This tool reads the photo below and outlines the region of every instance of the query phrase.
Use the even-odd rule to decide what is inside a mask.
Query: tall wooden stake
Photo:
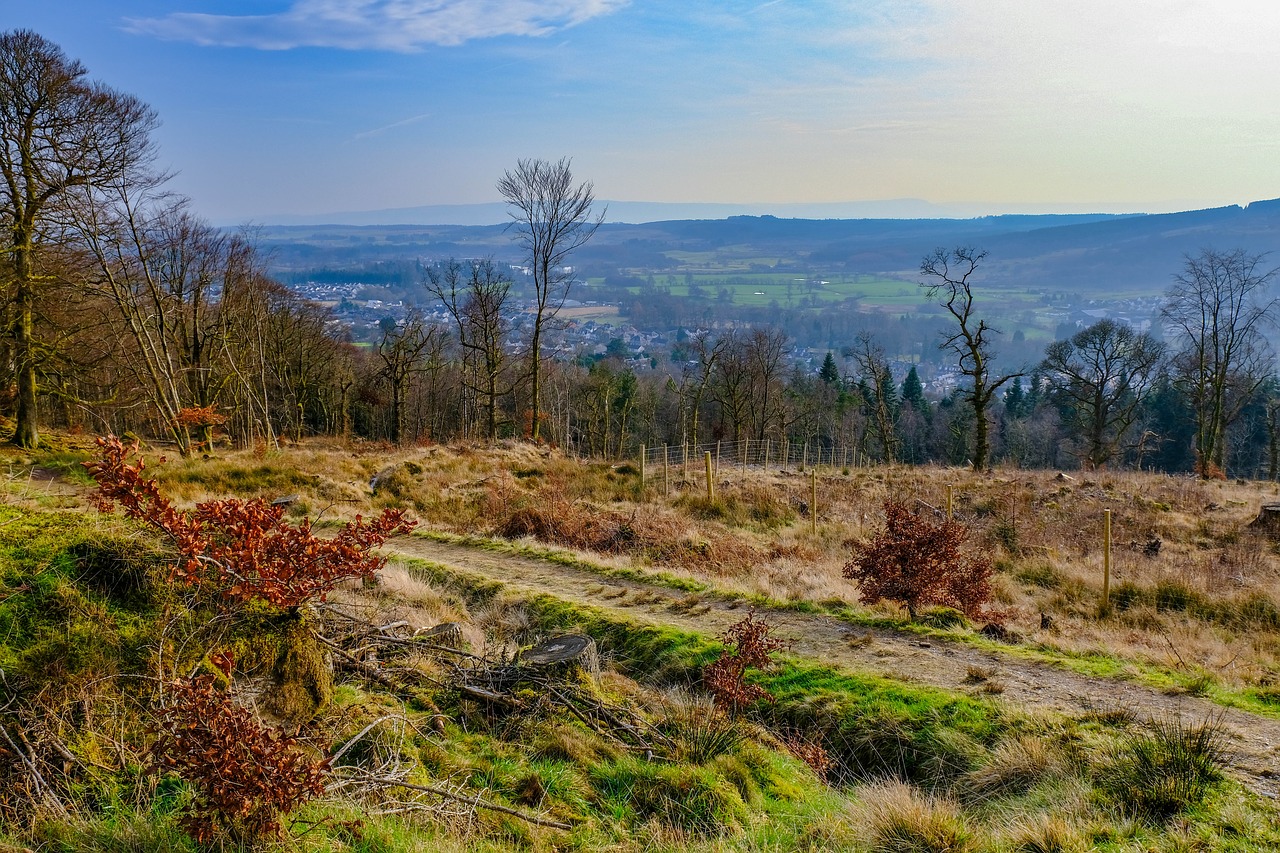
[[[712,461],[712,455],[711,451],[706,451],[704,455],[706,472],[706,485],[708,502],[714,500],[714,485]]]
[[[668,446],[664,444],[663,449],[663,463],[664,485],[664,497],[669,497],[670,491],[669,460],[669,450]]]
[[[646,449],[645,445],[640,445],[640,486],[642,498],[644,494],[646,483]]]
[[[817,470],[816,467],[812,470],[812,486],[810,512],[811,512],[811,527],[813,535],[816,537],[817,533],[817,519],[818,515],[817,492]]]
[[[1110,509],[1105,509],[1104,514],[1104,554],[1103,558],[1104,566],[1103,591],[1102,595],[1104,608],[1109,607],[1110,578],[1111,571],[1112,518]]]

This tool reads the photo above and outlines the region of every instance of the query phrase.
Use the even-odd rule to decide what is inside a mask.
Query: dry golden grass
[[[722,468],[711,500],[697,471],[667,491],[660,478],[641,493],[635,466],[565,458],[559,451],[518,442],[399,448],[312,442],[262,453],[229,452],[212,459],[175,460],[154,468],[167,492],[184,505],[224,495],[273,498],[297,494],[289,513],[340,521],[387,506],[407,506],[426,527],[462,534],[498,536],[565,548],[606,564],[648,568],[707,580],[727,591],[793,601],[858,603],[857,587],[840,573],[845,562],[879,529],[885,497],[905,500],[923,513],[943,513],[950,493],[954,515],[970,528],[970,544],[989,553],[998,565],[992,615],[1028,641],[1073,654],[1102,653],[1231,686],[1267,686],[1280,679],[1280,564],[1274,542],[1248,529],[1261,504],[1276,499],[1280,488],[1273,483],[1208,481],[1130,472],[1077,472],[1068,477],[1051,472],[1004,470],[981,476],[962,469],[899,466],[822,470],[818,477],[817,532],[811,528],[812,482],[808,473]],[[1107,508],[1113,513],[1112,611],[1100,619],[1102,580],[1102,517]],[[873,609],[885,615],[899,615],[894,606],[882,604]]]

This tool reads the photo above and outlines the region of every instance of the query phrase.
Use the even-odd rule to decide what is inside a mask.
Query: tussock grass
[[[1225,760],[1222,733],[1211,723],[1189,725],[1175,719],[1154,721],[1143,730],[1130,733],[1099,772],[1098,790],[1103,799],[1127,817],[1154,822],[1166,821],[1201,805],[1215,786],[1221,781]]]
[[[953,801],[923,794],[913,787],[900,781],[890,780],[862,787],[858,792],[859,800],[854,819],[865,826],[867,849],[872,853],[971,853],[980,849],[980,842],[961,814],[959,808]]]

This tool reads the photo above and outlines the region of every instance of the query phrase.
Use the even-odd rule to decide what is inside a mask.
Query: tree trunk
[[[37,392],[34,347],[34,276],[29,231],[18,227],[14,232],[14,262],[16,282],[14,325],[12,330],[17,390],[14,443],[20,447],[31,449],[37,446],[39,439],[37,423]]]

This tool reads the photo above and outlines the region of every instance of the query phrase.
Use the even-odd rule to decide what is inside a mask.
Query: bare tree
[[[565,266],[568,256],[591,238],[605,215],[593,216],[594,188],[590,181],[574,185],[569,158],[563,158],[555,163],[539,159],[519,160],[515,169],[506,171],[496,186],[507,203],[518,242],[530,267],[534,293],[534,319],[530,345],[530,390],[532,414],[531,437],[536,441],[540,438],[541,350],[542,338],[547,322],[556,316],[567,297],[573,276]]]
[[[1162,315],[1179,349],[1173,360],[1175,380],[1191,404],[1196,419],[1195,448],[1199,473],[1203,476],[1224,468],[1226,428],[1236,419],[1271,369],[1274,355],[1263,333],[1274,320],[1275,299],[1269,293],[1277,268],[1264,269],[1265,254],[1251,254],[1240,248],[1226,253],[1205,248],[1196,257],[1186,256],[1184,268],[1167,294]]]
[[[972,407],[974,418],[974,439],[971,463],[974,472],[987,469],[990,450],[987,411],[999,388],[1012,379],[1025,374],[1019,372],[993,377],[990,370],[990,361],[992,357],[990,335],[999,333],[974,313],[973,277],[987,252],[971,247],[958,247],[949,251],[939,247],[922,260],[920,270],[922,276],[933,280],[920,283],[931,299],[937,299],[957,323],[957,330],[944,338],[939,348],[956,353],[960,373],[971,382],[964,398]]]
[[[491,443],[497,441],[498,425],[498,401],[504,392],[503,377],[507,360],[505,348],[508,324],[503,314],[512,283],[489,258],[472,262],[465,273],[462,265],[453,258],[440,268],[428,268],[426,287],[445,307],[453,319],[463,355],[462,384],[465,391],[482,402],[485,418],[486,435]]]
[[[1142,402],[1158,374],[1165,350],[1165,346],[1146,333],[1138,333],[1128,325],[1104,319],[1068,338],[1048,345],[1041,367],[1051,384],[1051,393],[1075,412],[1077,424],[1089,443],[1084,459],[1090,467],[1101,467],[1111,459],[1137,417]]]
[[[872,424],[876,433],[883,462],[893,462],[898,456],[899,440],[895,430],[896,412],[895,388],[889,364],[882,348],[875,344],[871,336],[865,333],[860,335],[853,356],[866,387]]]
[[[703,330],[695,334],[690,346],[690,354],[696,356],[694,360],[686,364],[682,371],[682,380],[677,390],[687,406],[689,444],[698,445],[700,412],[717,363],[728,347],[731,341],[726,337],[712,338],[709,331]]]
[[[0,217],[7,233],[0,243],[4,272],[13,297],[10,333],[17,392],[15,444],[32,448],[38,443],[36,370],[41,351],[35,336],[35,315],[38,292],[45,277],[39,265],[39,247],[49,228],[65,222],[66,206],[74,191],[115,181],[153,159],[150,133],[158,123],[154,111],[137,99],[85,79],[87,71],[78,61],[70,60],[58,46],[27,29],[0,33],[0,199]]]
[[[186,407],[214,407],[228,375],[214,364],[221,354],[225,315],[218,308],[229,263],[235,254],[249,250],[238,237],[226,235],[190,214],[183,200],[131,196],[127,186],[117,185],[114,192],[87,195],[77,214],[81,241],[94,261],[93,283],[114,302],[116,321],[124,326],[120,334],[133,340],[137,352],[126,367],[146,393],[165,430],[174,438],[183,456],[191,450],[191,437],[179,414]],[[200,439],[209,442],[211,429],[206,425]]]
[[[412,378],[424,369],[424,356],[436,342],[440,329],[434,326],[428,326],[421,316],[412,313],[403,324],[387,331],[377,346],[377,353],[383,364],[383,375],[391,386],[392,398],[392,443],[403,444],[407,419],[407,408],[406,403]]]

